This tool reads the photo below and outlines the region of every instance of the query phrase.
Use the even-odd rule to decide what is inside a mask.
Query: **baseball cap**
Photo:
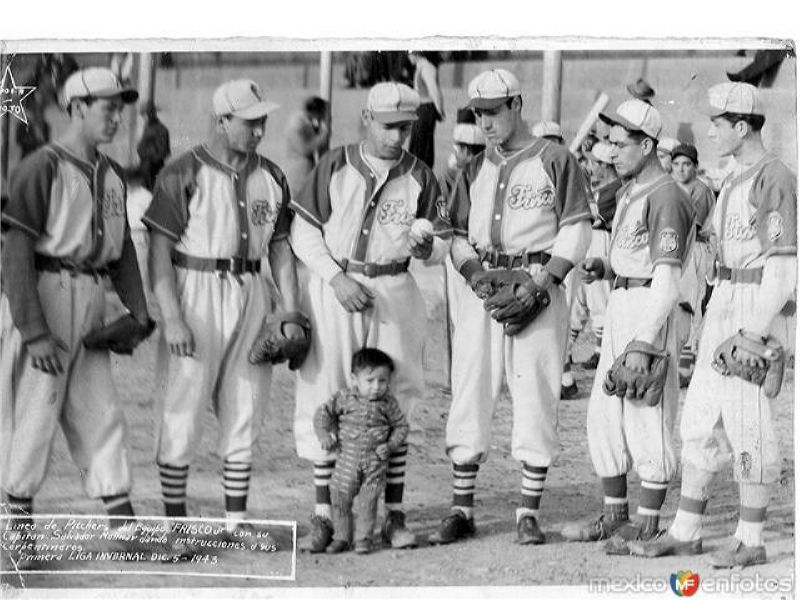
[[[248,120],[261,118],[279,108],[278,104],[264,100],[260,87],[254,81],[246,79],[226,81],[216,89],[213,95],[213,109],[216,116],[230,115]]]
[[[716,117],[727,113],[764,115],[763,108],[761,104],[757,88],[751,84],[738,82],[726,82],[711,87],[708,91],[708,105],[701,110],[710,117]]]
[[[657,147],[657,151],[663,153],[670,154],[680,143],[677,139],[670,137],[664,137],[660,138]]]
[[[653,106],[639,99],[629,99],[619,105],[614,113],[604,112],[599,114],[600,120],[609,125],[619,125],[631,132],[640,132],[657,139],[661,133],[662,121],[660,114]]]
[[[453,138],[454,142],[472,145],[485,145],[486,143],[484,135],[481,129],[477,125],[461,123],[456,125],[453,132]]]
[[[119,96],[125,105],[135,102],[139,96],[138,91],[131,87],[124,87],[116,75],[110,69],[99,67],[92,67],[75,71],[65,81],[62,94],[66,106],[74,99],[87,97],[108,98]]]
[[[679,144],[671,151],[671,158],[674,159],[678,156],[684,156],[692,160],[695,165],[699,164],[698,163],[698,153],[696,147],[690,144]]]
[[[554,137],[563,138],[563,134],[561,126],[557,123],[553,121],[542,121],[535,124],[532,128],[532,134],[537,137],[551,136]]]
[[[471,80],[468,87],[469,105],[472,108],[491,110],[502,105],[510,98],[521,95],[521,86],[516,76],[506,69],[493,69],[483,72]]]
[[[388,124],[401,122],[414,121],[418,119],[416,111],[420,104],[419,94],[405,84],[394,82],[383,82],[375,85],[370,89],[367,100],[367,108],[378,122]]]
[[[604,142],[597,142],[592,146],[591,153],[592,157],[599,162],[609,164],[613,164],[612,151],[612,146]]]

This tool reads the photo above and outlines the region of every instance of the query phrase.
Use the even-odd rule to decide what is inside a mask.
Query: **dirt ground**
[[[515,544],[514,510],[519,496],[520,468],[510,455],[511,404],[505,394],[495,414],[492,454],[480,471],[476,493],[477,536],[470,541],[442,547],[425,547],[404,551],[385,549],[363,557],[349,553],[337,556],[297,554],[296,581],[285,582],[189,577],[187,572],[200,572],[200,567],[175,565],[170,576],[28,574],[24,578],[26,588],[110,587],[259,587],[263,588],[365,586],[447,586],[568,585],[584,591],[591,577],[666,577],[682,568],[711,575],[702,557],[648,560],[631,557],[607,557],[596,544],[567,544],[558,533],[566,522],[594,516],[601,510],[602,498],[589,458],[585,431],[587,400],[594,372],[576,371],[580,397],[559,404],[559,429],[562,452],[548,476],[540,520],[549,540],[546,545],[521,547]],[[412,419],[406,499],[409,526],[423,538],[433,531],[450,506],[450,466],[444,451],[444,431],[450,398],[443,368],[445,355],[442,304],[436,300],[437,272],[431,270],[419,276],[429,301],[429,334],[425,357],[427,396]],[[284,367],[278,368],[256,456],[249,506],[252,518],[298,520],[299,533],[304,535],[314,503],[310,464],[296,457],[292,435],[293,377]],[[128,421],[135,483],[132,500],[139,515],[161,515],[159,483],[154,463],[154,383],[155,342],[151,339],[130,359],[115,360],[115,376]],[[768,513],[766,536],[769,564],[746,571],[767,576],[785,576],[794,572],[794,481],[793,418],[794,374],[792,370],[775,405],[784,459],[782,480]],[[59,433],[47,481],[36,501],[37,513],[101,514],[100,504],[85,497],[77,473]],[[214,451],[217,431],[210,410],[189,483],[190,515],[222,517],[221,461]],[[717,479],[706,519],[706,550],[713,550],[735,529],[738,512],[736,490],[729,471]],[[228,568],[258,574],[261,556],[256,553],[226,557],[223,552],[218,559]],[[665,507],[667,522],[675,514],[679,493],[678,476],[671,485]],[[633,511],[637,505],[638,483],[633,475],[629,480]],[[589,356],[585,339],[574,353],[579,362]]]

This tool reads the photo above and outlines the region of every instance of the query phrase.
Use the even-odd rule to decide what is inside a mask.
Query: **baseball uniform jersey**
[[[512,456],[533,466],[549,467],[558,450],[556,422],[568,322],[567,299],[562,285],[549,288],[551,303],[530,325],[513,337],[505,336],[503,327],[484,310],[483,301],[470,291],[462,296],[456,318],[451,376],[453,396],[446,432],[447,453],[455,464],[472,464],[486,461],[490,446],[491,420],[505,374],[513,402]],[[536,138],[529,146],[505,156],[496,147],[488,149],[470,162],[462,173],[451,209],[454,236],[451,254],[458,269],[468,260],[487,259],[498,253],[520,257],[518,266],[534,273],[546,267],[560,281],[583,256],[588,245],[590,213],[587,181],[576,160],[562,146]],[[535,264],[528,264],[528,255],[545,252]],[[570,228],[585,221],[585,230]]]
[[[646,315],[642,314],[651,292],[649,285],[640,285],[652,278],[655,267],[661,264],[684,266],[694,239],[694,211],[688,198],[669,175],[664,175],[651,182],[640,184],[630,181],[619,190],[616,213],[613,220],[608,262],[617,278],[629,278],[641,281],[620,287],[615,283],[609,299],[599,361],[587,411],[588,437],[590,453],[596,472],[603,478],[619,476],[634,468],[643,480],[658,482],[670,481],[676,465],[671,436],[678,401],[677,342],[673,324],[674,314],[661,326],[654,345],[669,352],[669,366],[662,401],[654,407],[607,395],[603,390],[603,382],[608,370],[615,359],[636,336]]]
[[[98,274],[124,257],[136,264],[125,212],[126,188],[121,167],[101,153],[91,164],[57,143],[44,146],[21,162],[10,177],[9,200],[2,214],[3,225],[24,232],[34,240],[38,278],[38,290],[16,290],[12,296],[5,289],[2,298],[3,337],[0,376],[2,391],[3,491],[18,497],[30,498],[38,491],[46,472],[56,428],[60,423],[88,495],[95,498],[129,492],[131,484],[125,441],[124,418],[111,375],[109,352],[85,350],[81,340],[88,332],[103,325],[106,292],[103,277]],[[57,376],[34,369],[24,343],[49,333],[66,343],[68,350],[58,352],[65,371]],[[75,268],[42,268],[42,264],[58,260]],[[25,297],[38,291],[38,301],[33,297]]]
[[[291,207],[296,213],[292,228],[291,241],[296,255],[310,270],[309,284],[301,302],[312,323],[312,342],[309,354],[298,373],[296,392],[295,437],[299,456],[315,461],[334,458],[322,450],[313,429],[313,417],[318,405],[347,384],[352,353],[363,346],[376,347],[390,355],[395,363],[393,390],[405,414],[410,415],[414,404],[424,396],[422,353],[425,336],[425,306],[417,285],[407,268],[410,255],[407,242],[411,224],[420,217],[434,222],[435,245],[444,243],[440,237],[449,234],[448,214],[434,175],[426,165],[405,151],[397,161],[385,164],[369,157],[362,143],[337,148],[326,154],[312,173],[299,197],[292,200]],[[359,313],[349,313],[342,307],[329,283],[344,268],[348,275],[374,293],[371,307]],[[393,274],[376,274],[378,269],[391,269]]]
[[[697,366],[688,390],[681,423],[682,450],[683,459],[703,470],[716,471],[728,464],[731,448],[735,454],[734,475],[737,480],[754,483],[772,483],[780,476],[781,462],[773,415],[773,401],[764,396],[760,387],[736,377],[722,376],[711,367],[713,353],[719,344],[736,333],[747,321],[749,315],[760,310],[756,300],[760,285],[760,277],[747,281],[717,280],[707,311],[705,324],[699,347]],[[732,172],[723,184],[713,215],[713,225],[717,241],[717,259],[720,266],[732,269],[762,269],[770,257],[795,256],[797,249],[796,216],[797,194],[794,174],[775,157],[767,154],[754,165]],[[779,313],[772,321],[768,330],[787,348],[795,334],[789,317]]]
[[[285,177],[276,165],[263,156],[251,154],[243,167],[237,170],[214,157],[205,145],[199,145],[168,164],[159,175],[151,203],[143,219],[147,227],[173,240],[177,290],[181,313],[194,338],[195,356],[169,356],[167,386],[160,408],[161,417],[158,435],[158,463],[176,466],[189,465],[196,445],[205,408],[210,402],[218,418],[220,430],[218,447],[221,457],[230,462],[252,462],[252,444],[259,434],[265,399],[270,387],[272,369],[267,365],[253,365],[246,359],[263,319],[273,307],[272,293],[257,268],[240,274],[183,267],[177,258],[190,257],[239,261],[253,261],[268,258],[271,244],[287,238],[290,220],[288,211],[289,193]]]

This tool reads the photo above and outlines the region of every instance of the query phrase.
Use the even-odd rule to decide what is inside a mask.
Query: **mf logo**
[[[687,570],[671,574],[670,579],[670,586],[672,590],[677,596],[686,597],[694,595],[699,590],[699,574]]]

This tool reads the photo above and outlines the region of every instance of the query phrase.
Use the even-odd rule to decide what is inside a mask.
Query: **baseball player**
[[[594,541],[610,538],[605,545],[606,553],[628,553],[626,540],[653,537],[658,530],[659,512],[676,465],[671,440],[671,433],[678,401],[677,343],[672,314],[678,300],[680,277],[694,238],[694,212],[687,196],[662,169],[656,153],[657,140],[663,126],[659,113],[650,104],[635,99],[622,102],[614,113],[601,113],[600,118],[611,126],[609,139],[616,171],[620,177],[629,180],[618,192],[608,259],[589,258],[581,266],[583,280],[607,279],[613,282],[607,309],[600,357],[587,411],[588,439],[591,458],[602,485],[604,496],[604,514],[589,523],[569,524],[561,533],[570,541]],[[609,368],[632,341],[669,354],[663,397],[654,407],[628,398],[609,397],[602,388]],[[634,468],[642,481],[637,522],[628,519],[627,473]],[[627,352],[625,367],[633,372],[646,373],[650,367],[648,354],[639,351]]]
[[[692,250],[689,267],[685,270],[681,283],[681,310],[678,314],[678,338],[682,348],[679,369],[681,387],[687,387],[693,369],[702,318],[702,305],[706,292],[706,281],[713,265],[713,229],[711,220],[715,203],[715,196],[708,186],[697,177],[698,154],[694,145],[680,144],[672,150],[672,176],[690,198],[695,209],[697,219],[695,243]]]
[[[468,86],[470,102],[487,141],[487,149],[463,169],[452,203],[454,236],[451,251],[454,265],[476,293],[464,293],[459,306],[452,364],[452,401],[446,429],[447,453],[453,464],[453,506],[450,514],[443,519],[439,530],[430,537],[431,543],[449,543],[474,534],[474,487],[480,463],[485,461],[489,453],[492,416],[505,374],[513,402],[512,456],[523,464],[520,505],[516,512],[518,542],[537,545],[546,541],[538,523],[539,507],[547,471],[558,450],[556,426],[561,374],[567,334],[567,299],[561,283],[574,264],[582,259],[589,245],[591,212],[588,206],[589,188],[577,160],[564,147],[533,136],[521,116],[522,102],[521,87],[515,75],[504,69],[492,69],[477,76]],[[486,269],[508,269],[509,273],[520,272],[551,297],[549,304],[528,326],[512,336],[506,334],[504,324],[495,321],[478,295]]]
[[[614,168],[611,145],[599,141],[592,147],[590,155],[590,177],[592,189],[592,197],[589,204],[593,217],[591,242],[586,256],[608,258],[611,225],[616,207],[616,195],[622,184]],[[595,339],[593,354],[580,366],[590,370],[596,369],[599,360],[600,348],[603,332],[606,308],[611,290],[611,282],[607,280],[599,280],[589,283],[581,282],[577,287],[570,317],[570,339],[568,345],[568,354],[581,332],[586,321],[590,320],[592,332]]]
[[[713,215],[713,226],[718,242],[716,254],[716,283],[708,306],[695,372],[688,389],[681,422],[682,456],[682,490],[676,518],[666,533],[647,543],[630,544],[632,553],[648,556],[701,553],[702,519],[714,474],[728,465],[733,451],[734,477],[739,482],[741,507],[738,526],[733,538],[709,558],[713,567],[742,567],[766,562],[763,529],[772,486],[780,476],[781,463],[771,400],[758,385],[737,377],[718,373],[711,365],[717,347],[740,330],[761,336],[773,335],[785,348],[794,334],[781,310],[792,295],[796,284],[796,212],[797,198],[795,174],[763,147],[761,132],[765,119],[757,88],[745,83],[722,83],[709,89],[710,140],[721,157],[734,156],[737,167],[722,187]],[[742,350],[741,360],[751,360],[755,357]]]
[[[139,92],[123,86],[109,69],[90,68],[74,72],[64,84],[63,95],[70,124],[61,140],[45,146],[26,157],[11,174],[8,204],[3,208],[2,223],[6,231],[2,260],[3,292],[0,309],[3,326],[0,384],[2,388],[2,497],[11,515],[31,515],[34,497],[45,478],[55,431],[60,423],[88,496],[101,499],[113,527],[134,522],[130,498],[131,476],[126,446],[124,416],[112,378],[109,351],[84,348],[83,339],[87,334],[102,327],[105,308],[105,282],[107,276],[126,308],[143,329],[150,320],[126,217],[126,186],[122,168],[98,150],[98,146],[112,141],[121,123],[123,106],[135,102]]]
[[[671,173],[672,169],[672,150],[680,144],[675,138],[665,136],[659,139],[657,149],[657,154],[662,167],[667,173]]]
[[[456,187],[458,173],[476,156],[485,150],[485,140],[482,130],[473,123],[458,123],[453,130],[454,163],[452,169],[448,168],[439,180],[443,198],[449,199]],[[450,325],[453,329],[455,325],[455,321],[461,296],[469,289],[463,279],[453,266],[449,253],[445,260],[445,287]]]
[[[362,117],[366,132],[364,141],[330,150],[315,168],[298,198],[291,202],[297,217],[293,221],[291,239],[296,256],[309,268],[310,278],[306,295],[313,330],[310,353],[298,372],[294,429],[298,456],[313,461],[316,501],[312,524],[310,552],[323,552],[332,539],[330,480],[336,456],[321,447],[313,428],[313,416],[317,407],[347,383],[353,351],[365,346],[375,347],[392,356],[396,367],[393,389],[402,410],[408,418],[424,391],[422,352],[425,333],[425,310],[421,294],[408,269],[411,258],[428,259],[436,250],[435,258],[446,253],[447,243],[432,232],[444,234],[449,230],[448,216],[438,183],[427,165],[402,149],[416,115],[419,97],[408,85],[381,82],[371,88]],[[387,513],[382,529],[383,538],[396,548],[414,547],[417,538],[406,527],[402,505],[407,447],[404,443],[389,458],[385,499]]]
[[[143,219],[151,233],[149,262],[154,292],[161,308],[163,337],[170,351],[165,393],[160,405],[160,421],[157,439],[157,460],[167,518],[187,516],[186,489],[189,467],[199,439],[204,412],[211,403],[220,425],[218,450],[222,460],[228,534],[251,528],[245,519],[254,444],[259,432],[272,374],[270,366],[249,364],[247,356],[263,320],[276,302],[261,272],[262,260],[268,258],[270,271],[280,290],[285,310],[296,309],[296,276],[294,260],[289,243],[288,183],[278,166],[255,152],[264,135],[266,118],[278,106],[264,99],[257,83],[245,79],[229,81],[216,88],[213,97],[214,129],[208,141],[193,148],[167,165],[158,177],[152,201]],[[299,338],[304,335],[298,324],[287,325],[286,337]]]

